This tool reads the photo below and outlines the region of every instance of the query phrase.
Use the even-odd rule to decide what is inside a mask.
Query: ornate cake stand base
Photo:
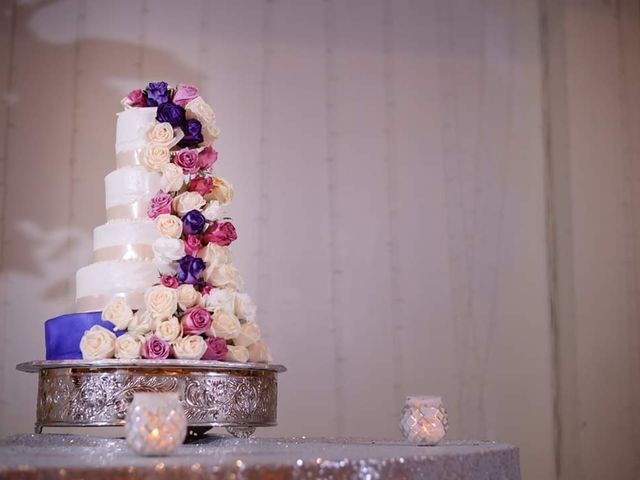
[[[107,360],[95,361],[66,360],[62,361],[37,361],[20,364],[16,368],[21,371],[39,373],[36,432],[41,434],[43,427],[94,426],[124,426],[127,409],[135,392],[177,392],[189,423],[189,438],[199,438],[212,427],[225,427],[234,436],[244,438],[251,436],[257,427],[276,425],[277,413],[277,374],[286,371],[285,367],[279,365],[249,364],[209,361],[169,360],[137,360],[133,361]]]

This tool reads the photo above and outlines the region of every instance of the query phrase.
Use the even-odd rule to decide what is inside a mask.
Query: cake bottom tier
[[[80,312],[89,311],[101,311],[116,295],[125,297],[129,306],[134,310],[142,307],[144,291],[154,284],[158,282],[159,274],[157,268],[152,261],[141,260],[137,261],[118,260],[93,263],[78,270],[76,274],[76,310]]]

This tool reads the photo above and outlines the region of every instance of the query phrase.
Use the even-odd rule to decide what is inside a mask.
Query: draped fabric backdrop
[[[0,287],[0,435],[32,429],[37,378],[13,370],[17,362],[43,358],[43,320],[74,309],[74,271],[91,261],[91,229],[105,220],[103,177],[114,168],[115,114],[124,93],[151,80],[194,83],[216,110],[223,134],[216,148],[222,153],[216,170],[237,188],[231,211],[241,236],[234,246],[235,260],[260,308],[259,321],[278,361],[290,369],[281,379],[279,426],[260,434],[398,437],[399,414],[405,394],[442,394],[450,413],[451,438],[496,439],[520,446],[524,479],[640,479],[640,332],[639,307],[640,241],[640,12],[636,0],[291,0],[183,1],[124,0],[2,1],[0,16],[0,154],[1,274]]]

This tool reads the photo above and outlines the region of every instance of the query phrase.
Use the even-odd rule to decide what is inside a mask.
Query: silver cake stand
[[[21,371],[39,374],[37,408],[36,433],[41,433],[43,427],[114,426],[124,425],[127,410],[135,392],[177,392],[186,415],[191,434],[197,436],[214,427],[224,427],[235,437],[250,437],[257,427],[277,425],[277,374],[286,371],[285,366],[269,364],[179,360],[123,360],[111,359],[97,361],[72,360],[52,361],[35,361],[18,364],[16,368]]]

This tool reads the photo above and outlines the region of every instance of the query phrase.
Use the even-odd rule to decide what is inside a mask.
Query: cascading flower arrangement
[[[213,110],[199,95],[196,87],[182,84],[171,89],[166,82],[152,82],[146,88],[132,91],[121,101],[125,108],[157,107],[155,122],[147,130],[147,145],[142,153],[141,163],[147,168],[161,174],[161,190],[151,199],[147,214],[154,222],[160,234],[153,244],[154,259],[159,271],[159,282],[144,293],[145,307],[134,312],[121,297],[114,298],[104,309],[101,319],[113,323],[118,335],[100,326],[95,326],[85,333],[80,346],[84,358],[159,359],[222,360],[240,362],[271,362],[271,356],[255,321],[256,307],[248,295],[242,292],[242,280],[237,270],[231,263],[231,252],[228,247],[237,237],[236,229],[224,211],[235,194],[231,183],[212,174],[218,155],[212,144],[219,135]]]

